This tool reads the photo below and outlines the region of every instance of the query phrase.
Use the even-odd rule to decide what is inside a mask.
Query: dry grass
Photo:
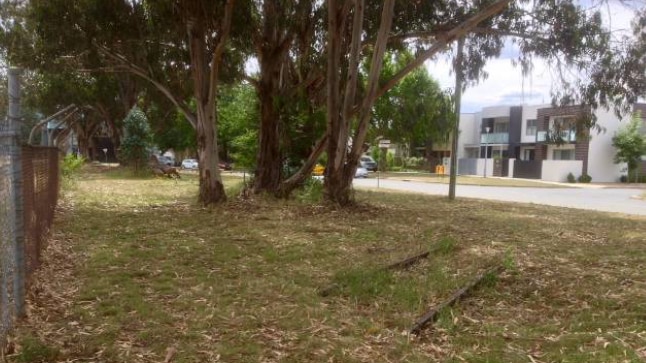
[[[474,176],[457,176],[457,184],[464,185],[496,186],[507,187],[521,187],[544,188],[556,188],[571,187],[566,184],[554,184],[524,179],[505,178],[493,177],[485,178]],[[398,173],[389,173],[381,173],[380,177],[387,179],[406,180],[420,182],[449,184],[449,176],[425,173],[413,172],[408,173],[404,172]],[[369,176],[372,178],[376,178],[378,174],[374,173]]]
[[[88,174],[63,199],[44,265],[34,285],[29,314],[13,341],[15,349],[10,362],[164,362],[170,349],[172,362],[641,362],[646,356],[646,283],[643,272],[646,267],[646,219],[564,209],[478,201],[447,202],[444,198],[395,193],[357,192],[359,206],[345,211],[295,200],[286,202],[269,200],[235,201],[210,210],[194,206],[197,181],[193,176],[177,181],[154,179],[128,179],[114,173]],[[438,321],[418,338],[406,335],[414,320],[486,267],[503,263],[507,271],[455,307],[444,311]],[[378,268],[437,245],[440,251],[407,271],[382,272]],[[338,286],[329,297],[321,297],[318,290],[333,283]]]

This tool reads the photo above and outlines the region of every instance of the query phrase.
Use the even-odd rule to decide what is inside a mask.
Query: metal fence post
[[[16,68],[10,68],[8,75],[9,104],[8,115],[9,127],[13,133],[11,145],[12,150],[11,154],[12,162],[12,181],[14,196],[15,219],[14,244],[15,261],[14,270],[14,298],[16,314],[19,318],[25,316],[25,285],[26,267],[24,237],[24,224],[22,182],[23,182],[22,173],[21,146],[19,141],[21,125],[20,94],[20,78],[22,71]]]

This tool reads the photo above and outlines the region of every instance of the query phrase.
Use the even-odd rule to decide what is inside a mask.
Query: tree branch
[[[196,127],[197,123],[196,117],[184,102],[180,100],[172,93],[170,89],[150,76],[149,72],[130,61],[124,56],[112,51],[106,47],[96,44],[94,45],[99,51],[101,53],[119,64],[122,69],[137,76],[146,80],[152,84],[174,104],[180,111],[194,128]]]
[[[213,56],[211,60],[211,65],[209,84],[209,102],[215,102],[215,100],[217,89],[217,82],[219,75],[219,67],[221,59],[225,49],[225,45],[229,37],[231,26],[233,10],[235,4],[235,0],[227,0],[225,8],[224,18],[221,27],[216,46],[213,52]]]
[[[512,0],[499,0],[494,3],[480,12],[468,19],[464,21],[449,31],[437,35],[437,40],[430,48],[423,52],[415,59],[398,72],[375,93],[371,102],[385,94],[407,75],[422,64],[425,61],[433,56],[443,49],[452,42],[474,30],[479,23],[503,11]],[[360,110],[355,109],[355,112]]]
[[[385,54],[388,37],[392,24],[395,0],[386,0],[384,3],[378,33],[367,82],[367,91],[362,103],[359,115],[359,124],[356,130],[353,142],[350,159],[352,168],[357,166],[352,163],[358,161],[360,155],[363,148],[363,143],[365,139],[372,107],[376,99],[375,94],[376,94],[379,81],[379,77],[383,66],[384,54]]]

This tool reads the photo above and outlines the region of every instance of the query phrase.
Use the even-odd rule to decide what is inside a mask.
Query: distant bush
[[[77,156],[74,154],[68,154],[62,159],[61,172],[62,176],[66,178],[70,178],[77,174],[80,169],[87,160],[81,156]]]
[[[404,167],[417,168],[423,165],[426,159],[422,157],[409,157],[404,159]]]
[[[139,173],[147,163],[149,156],[149,151],[152,139],[152,135],[148,120],[144,112],[135,105],[130,111],[124,120],[124,129],[125,135],[122,141],[119,156],[121,163],[130,167],[134,170],[135,174]]]
[[[587,174],[583,174],[578,178],[578,182],[583,183],[590,183],[592,179],[592,177]]]
[[[567,176],[567,179],[568,183],[576,183],[576,179],[574,175],[570,172]]]
[[[320,202],[323,198],[324,184],[322,179],[312,178],[308,178],[304,184],[301,190],[296,193],[296,198],[302,202],[315,203]]]
[[[387,161],[387,165],[388,169],[392,169],[395,165],[394,154],[389,152],[388,152],[386,157]]]
[[[646,175],[638,175],[636,171],[632,171],[626,176],[627,182],[642,183],[646,183]]]
[[[75,184],[73,182],[86,160],[82,156],[78,156],[78,157],[74,154],[68,154],[62,159],[61,164],[61,174],[63,181],[64,187],[69,187]]]

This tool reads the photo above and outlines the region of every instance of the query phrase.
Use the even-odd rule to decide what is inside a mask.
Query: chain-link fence
[[[13,326],[16,318],[25,314],[25,291],[30,276],[40,263],[40,254],[52,223],[58,194],[59,174],[58,148],[20,146],[19,99],[19,87],[14,83],[13,88],[10,80],[9,89],[9,118],[0,117],[0,349],[4,348],[7,335]]]
[[[26,259],[26,271],[29,276],[40,264],[40,255],[53,220],[58,195],[59,183],[59,163],[58,159],[59,151],[56,147],[47,147],[22,146],[22,184],[24,227],[24,239]]]

